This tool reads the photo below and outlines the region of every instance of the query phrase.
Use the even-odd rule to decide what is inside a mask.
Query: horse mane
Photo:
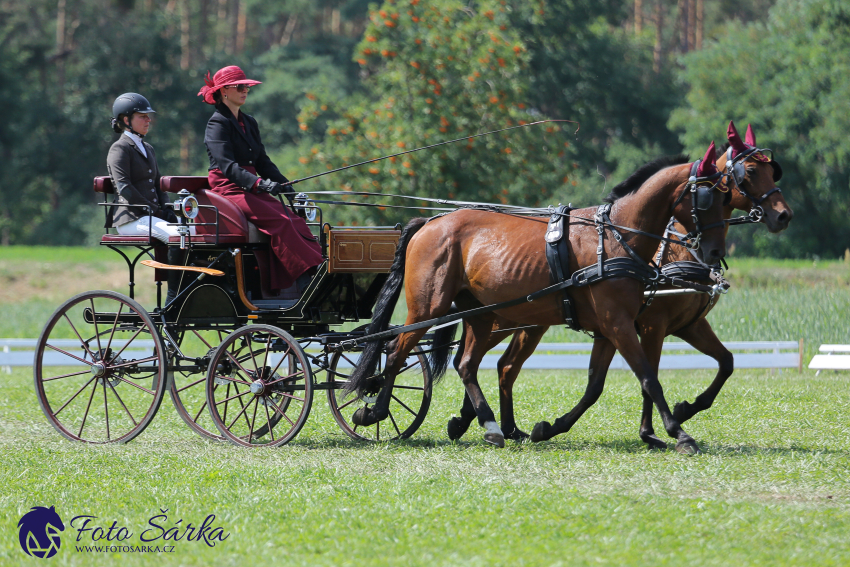
[[[690,162],[689,156],[684,154],[680,154],[673,156],[663,156],[645,164],[639,168],[625,180],[613,188],[609,194],[602,201],[612,203],[619,199],[635,192],[651,177],[658,172],[665,168]]]

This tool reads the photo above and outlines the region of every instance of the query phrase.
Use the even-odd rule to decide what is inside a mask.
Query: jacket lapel
[[[223,108],[218,111],[229,120],[232,124],[235,129],[246,141],[250,143],[251,141],[250,139],[239,123],[235,116],[232,113],[225,105],[222,105]],[[248,126],[246,121],[246,131]]]

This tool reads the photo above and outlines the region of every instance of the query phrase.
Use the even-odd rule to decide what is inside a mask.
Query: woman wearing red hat
[[[204,140],[210,160],[209,179],[211,190],[232,201],[260,231],[270,236],[274,257],[270,259],[269,287],[273,290],[283,290],[291,287],[300,276],[323,261],[320,248],[304,220],[285,208],[275,196],[283,193],[291,203],[294,196],[292,187],[267,155],[262,142],[256,119],[240,111],[252,86],[259,85],[259,81],[249,79],[237,65],[221,68],[211,79],[208,73],[205,79],[206,84],[198,94],[207,103],[215,106],[215,111],[208,122]]]

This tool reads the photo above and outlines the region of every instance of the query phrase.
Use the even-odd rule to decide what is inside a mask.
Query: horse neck
[[[687,181],[690,169],[690,164],[668,167],[657,173],[644,183],[642,187],[636,192],[618,199],[613,205],[611,219],[614,224],[638,229],[651,234],[662,236],[671,216],[676,191]],[[649,261],[657,251],[659,243],[658,239],[639,234],[624,232],[623,235],[629,246],[643,259]]]

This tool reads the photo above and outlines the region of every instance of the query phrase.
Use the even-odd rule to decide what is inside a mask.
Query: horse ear
[[[731,158],[734,158],[738,154],[747,150],[748,148],[746,144],[741,139],[732,121],[730,121],[727,131],[727,137],[733,150]]]
[[[757,147],[756,140],[752,127],[749,123],[747,129],[745,136],[745,143],[750,146]]]
[[[697,177],[707,177],[714,174],[718,171],[715,163],[717,159],[716,154],[716,148],[713,140],[706,152],[704,157],[697,171]]]

